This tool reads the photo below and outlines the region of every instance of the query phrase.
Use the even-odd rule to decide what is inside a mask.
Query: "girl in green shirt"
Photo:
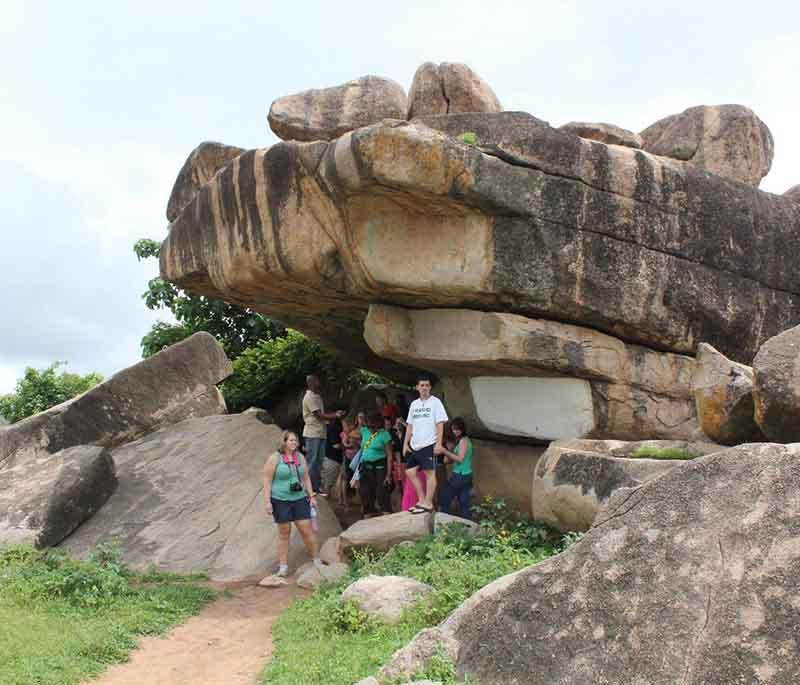
[[[361,499],[363,516],[367,518],[377,515],[375,504],[377,499],[381,509],[385,513],[391,513],[390,491],[392,480],[393,442],[390,433],[383,428],[383,416],[377,412],[370,414],[367,418],[367,425],[361,428],[361,448],[362,454],[360,463],[359,494]]]
[[[441,494],[440,511],[450,514],[449,508],[454,498],[458,498],[459,506],[459,514],[462,518],[471,519],[470,503],[473,480],[472,467],[473,444],[467,433],[466,424],[460,416],[452,420],[450,427],[456,442],[455,448],[451,451],[445,448],[443,453],[448,461],[454,462],[452,473]]]

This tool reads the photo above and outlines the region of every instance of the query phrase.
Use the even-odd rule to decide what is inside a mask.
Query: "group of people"
[[[288,548],[292,522],[296,526],[315,564],[319,564],[317,545],[310,521],[317,496],[334,496],[346,506],[352,493],[357,491],[363,517],[367,518],[405,509],[413,514],[432,512],[437,503],[441,511],[449,513],[454,500],[458,501],[459,516],[470,519],[473,445],[462,418],[449,419],[442,402],[431,394],[432,378],[423,375],[418,378],[416,388],[419,396],[406,407],[404,394],[393,404],[384,393],[377,393],[375,410],[348,417],[343,410],[325,412],[319,377],[312,375],[307,378],[307,390],[302,402],[304,456],[297,435],[290,431],[285,432],[279,450],[268,457],[264,474],[264,488],[268,513],[272,515],[278,527],[279,576],[288,575]],[[452,463],[451,474],[447,476],[447,463]]]

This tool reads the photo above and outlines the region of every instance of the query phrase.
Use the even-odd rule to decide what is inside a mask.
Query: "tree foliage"
[[[177,320],[176,324],[157,322],[141,341],[143,356],[147,357],[199,331],[206,331],[218,340],[230,358],[234,359],[261,341],[283,335],[284,329],[282,325],[252,310],[219,300],[189,293],[178,286],[157,277],[149,281],[147,289],[142,296],[147,307],[152,310],[168,309]],[[139,260],[159,257],[160,243],[149,239],[141,239],[134,244],[134,252]]]
[[[319,375],[324,384],[341,386],[346,390],[352,390],[371,382],[383,382],[382,378],[374,374],[340,364],[333,355],[316,342],[297,331],[288,328],[284,336],[263,341],[245,351],[233,361],[234,373],[222,386],[229,410],[241,411],[251,406],[269,408],[270,400],[281,396],[288,391],[303,386],[307,375],[312,372]]]
[[[59,367],[66,366],[66,362],[58,361],[43,369],[26,368],[23,378],[17,381],[15,393],[0,397],[0,415],[12,423],[45,410],[68,400],[93,387],[104,379],[97,373],[91,373],[84,376],[64,371],[58,372]]]

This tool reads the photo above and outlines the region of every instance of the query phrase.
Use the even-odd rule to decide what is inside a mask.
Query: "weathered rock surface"
[[[530,489],[537,463],[546,448],[542,446],[519,444],[512,444],[494,441],[473,439],[473,498],[479,501],[488,496],[497,499],[504,499],[517,511],[530,514]]]
[[[559,127],[560,130],[577,135],[582,138],[593,140],[607,144],[616,145],[620,145],[637,149],[642,148],[642,138],[637,134],[612,124],[605,123],[583,122],[570,122]]]
[[[800,319],[800,280],[792,255],[800,252],[800,208],[793,201],[701,172],[691,165],[620,146],[603,146],[551,128],[527,114],[506,113],[427,116],[415,123],[384,123],[355,130],[328,144],[285,143],[243,154],[213,178],[175,220],[161,251],[162,276],[197,292],[254,307],[312,335],[355,364],[408,380],[408,368],[378,357],[363,343],[362,326],[369,303],[492,310],[576,323],[657,349],[690,353],[704,340],[734,360],[749,363],[761,342]],[[482,147],[467,146],[452,137],[474,130]]]
[[[200,188],[212,178],[223,167],[236,157],[243,153],[245,149],[214,142],[206,142],[202,143],[192,151],[178,174],[168,201],[166,213],[168,221],[173,221],[184,207],[188,204]]]
[[[343,592],[341,598],[344,602],[353,600],[362,611],[387,623],[397,623],[401,618],[404,610],[413,605],[432,592],[433,588],[426,584],[411,578],[400,576],[387,576],[369,575],[351,583]]]
[[[481,530],[479,524],[473,521],[465,519],[455,515],[448,514],[441,512],[434,513],[434,521],[433,532],[436,533],[450,525],[462,526],[466,526],[472,536],[476,536],[480,534]]]
[[[411,514],[405,511],[368,519],[359,520],[339,535],[339,548],[341,554],[346,554],[348,550],[368,547],[377,551],[386,551],[397,544],[404,541],[414,541],[432,533],[433,529],[433,514]]]
[[[753,394],[756,422],[766,437],[771,441],[786,443],[800,441],[800,326],[796,326],[768,340],[760,349],[753,362]]]
[[[312,560],[302,565],[296,572],[297,577],[296,584],[300,587],[308,589],[314,589],[324,582],[334,582],[340,580],[348,575],[349,571],[349,565],[345,563],[322,564],[317,567]]]
[[[725,445],[734,445],[746,442],[762,442],[764,437],[754,419],[753,384],[753,368],[731,361],[708,344],[702,343],[698,347],[695,369],[692,380],[699,424],[704,434],[717,443]]]
[[[179,572],[206,572],[213,580],[232,580],[262,577],[277,566],[276,542],[277,528],[265,511],[262,481],[264,463],[269,453],[279,445],[282,432],[277,426],[263,424],[254,412],[236,415],[189,419],[113,450],[120,486],[99,512],[62,543],[71,551],[84,555],[99,542],[115,539],[119,542],[125,561],[135,568],[154,566],[163,570]],[[323,497],[318,502],[318,541],[323,542],[341,531],[338,521]],[[299,535],[293,532],[290,548],[290,565],[295,566],[309,559]]]
[[[762,178],[769,172],[774,154],[774,142],[768,127],[749,108],[739,105],[728,104],[715,106],[697,106],[659,120],[641,132],[644,149],[651,153],[688,161],[697,166],[713,173],[755,186],[759,185]]]
[[[485,685],[510,685],[534,682],[578,684],[640,682],[655,685],[722,683],[794,683],[800,674],[800,650],[796,650],[794,621],[800,560],[800,519],[797,515],[797,493],[800,488],[800,445],[750,444],[703,457],[668,471],[656,480],[615,496],[584,538],[556,557],[501,579],[477,592],[436,629],[423,631],[383,669],[387,672],[413,674],[423,655],[440,647],[454,658],[459,675],[469,674]]]
[[[639,447],[674,448],[685,450],[691,456],[707,454],[722,449],[719,445],[707,443],[690,443],[679,441],[650,441],[634,442],[587,440],[569,440],[551,443],[537,464],[531,490],[531,510],[533,518],[561,531],[584,531],[589,529],[599,510],[606,504],[613,493],[619,489],[636,487],[685,462],[681,460],[635,458],[631,457]]]
[[[636,345],[627,345],[618,339],[592,329],[511,314],[454,309],[410,309],[373,304],[364,323],[365,340],[378,356],[438,373],[450,413],[468,418],[473,434],[491,437],[517,436],[542,441],[578,437],[630,439],[690,439],[698,432],[690,382],[695,360],[687,356],[658,352]]]
[[[419,67],[415,73],[409,93],[408,119],[426,115],[450,114],[464,112],[499,112],[503,109],[496,95],[489,85],[466,64],[445,62],[438,64],[427,62]]]
[[[368,75],[334,87],[308,90],[279,98],[272,103],[268,116],[269,127],[282,140],[310,141],[330,140],[338,137],[349,131],[387,119],[405,119],[408,103],[404,89],[396,81],[376,76]]]
[[[8,467],[0,467],[0,544],[30,543],[38,547],[46,547],[56,545],[96,512],[111,495],[117,486],[114,464],[108,449],[97,446],[78,446],[65,449],[53,455],[43,454]]]
[[[339,536],[329,538],[320,546],[319,556],[322,561],[327,564],[333,564],[342,563],[345,561],[340,550]]]
[[[800,202],[800,184],[798,184],[793,186],[789,189],[783,193],[783,197],[788,198],[795,202]]]
[[[89,444],[114,447],[164,426],[178,422],[188,417],[220,414],[226,411],[224,400],[216,385],[232,373],[232,366],[221,347],[212,336],[206,333],[198,333],[120,372],[76,398],[0,430],[0,464],[13,465],[22,461],[57,452],[67,447]]]

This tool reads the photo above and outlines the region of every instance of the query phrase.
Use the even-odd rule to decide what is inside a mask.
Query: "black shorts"
[[[425,471],[435,470],[437,460],[434,454],[434,445],[430,445],[417,450],[411,450],[408,455],[405,462],[406,468],[413,468],[418,467]]]
[[[273,510],[273,516],[275,523],[288,523],[300,520],[307,520],[311,518],[310,504],[308,498],[304,498],[290,501],[271,498]]]

